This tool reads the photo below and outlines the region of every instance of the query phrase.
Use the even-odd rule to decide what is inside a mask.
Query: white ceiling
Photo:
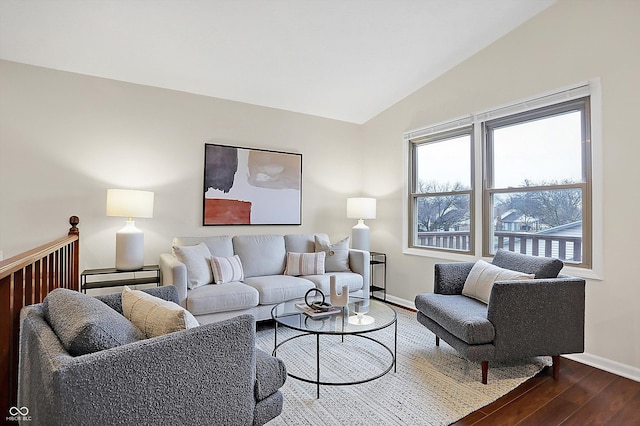
[[[549,6],[557,0],[95,0],[0,0],[0,58],[34,65],[288,110],[357,123],[365,122],[504,35]]]

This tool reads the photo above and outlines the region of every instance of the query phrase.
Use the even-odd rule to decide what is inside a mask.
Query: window
[[[472,175],[472,126],[461,129],[442,133],[412,140],[412,188],[411,192],[412,232],[412,246],[430,247],[463,252],[473,252],[472,236],[473,220],[471,199],[473,194]]]
[[[589,103],[588,97],[484,122],[486,153],[486,160],[484,198],[485,227],[486,233],[484,252],[489,256],[499,248],[538,256],[555,257],[569,263],[590,265],[590,244],[584,244],[589,235],[590,211],[590,166]]]
[[[569,265],[591,268],[593,260],[593,242],[591,114],[591,86],[587,85],[492,111],[475,114],[467,118],[405,134],[409,157],[408,189],[409,195],[407,248],[427,252],[433,250],[466,254],[478,252],[485,256],[491,256],[500,248],[536,256],[557,257]]]

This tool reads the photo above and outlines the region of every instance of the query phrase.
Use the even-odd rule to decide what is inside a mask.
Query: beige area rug
[[[320,386],[320,399],[316,399],[316,385],[288,377],[283,387],[284,405],[282,414],[267,424],[271,426],[288,425],[448,425],[492,402],[535,375],[546,365],[552,365],[549,357],[540,357],[517,362],[490,366],[487,385],[481,384],[481,369],[479,364],[466,361],[441,339],[440,347],[435,347],[435,336],[416,320],[415,313],[399,308],[394,308],[398,314],[398,327],[397,372],[392,371],[372,382],[343,386]],[[365,339],[347,335],[343,343],[337,336],[321,336],[321,381],[340,382],[363,379],[385,370],[391,364],[391,356],[387,350]],[[315,336],[306,336],[287,343],[278,349],[278,356],[284,360],[289,372],[311,379],[315,377],[316,355]],[[273,322],[258,324],[257,346],[270,353],[274,346]],[[393,327],[368,334],[383,342],[393,350]],[[279,326],[278,341],[297,333]]]

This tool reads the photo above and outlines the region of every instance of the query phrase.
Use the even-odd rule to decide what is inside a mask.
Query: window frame
[[[483,222],[484,150],[481,123],[493,119],[588,96],[590,101],[591,161],[591,234],[586,236],[591,241],[591,267],[575,267],[571,264],[566,264],[562,273],[599,281],[604,279],[604,235],[603,231],[604,217],[603,141],[602,86],[600,78],[596,77],[581,82],[523,98],[445,121],[437,121],[430,125],[405,131],[402,136],[403,197],[407,197],[402,204],[402,215],[401,250],[403,254],[430,258],[436,261],[453,261],[472,262],[484,256],[482,244],[484,236]],[[430,247],[415,247],[410,245],[411,237],[409,229],[410,199],[410,170],[411,166],[410,147],[410,140],[450,129],[474,124],[474,144],[475,160],[474,187],[475,227],[474,231],[475,245],[475,254],[459,253],[435,250]],[[484,259],[490,262],[491,256]]]
[[[469,255],[475,254],[475,224],[476,220],[475,209],[475,148],[475,133],[473,123],[468,125],[440,131],[408,139],[410,155],[408,211],[410,216],[408,230],[408,244],[410,248],[434,250]],[[416,151],[421,146],[434,143],[444,143],[448,140],[465,135],[469,135],[470,173],[469,190],[423,193],[417,193],[417,165],[418,161]],[[468,250],[421,245],[417,244],[417,217],[418,199],[422,198],[442,196],[454,196],[456,195],[467,195],[469,199],[469,235]]]
[[[581,220],[582,224],[582,251],[580,263],[566,261],[575,267],[591,269],[593,252],[592,241],[592,163],[590,95],[579,98],[493,119],[482,121],[483,165],[482,209],[483,213],[482,255],[486,257],[493,257],[492,249],[493,237],[493,195],[502,194],[570,189],[580,189],[582,196]],[[574,111],[581,111],[581,153],[582,181],[571,184],[543,185],[533,186],[516,186],[504,188],[496,188],[493,182],[495,171],[493,151],[493,130],[504,127],[552,117]]]

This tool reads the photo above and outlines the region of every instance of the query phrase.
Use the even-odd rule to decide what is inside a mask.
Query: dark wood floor
[[[633,425],[640,425],[640,383],[626,378],[573,361],[563,357],[560,363],[560,378],[554,381],[549,368],[491,404],[471,414],[454,424],[455,426],[468,425],[480,426],[485,425],[532,425],[536,426],[571,425],[608,425],[612,426]]]

